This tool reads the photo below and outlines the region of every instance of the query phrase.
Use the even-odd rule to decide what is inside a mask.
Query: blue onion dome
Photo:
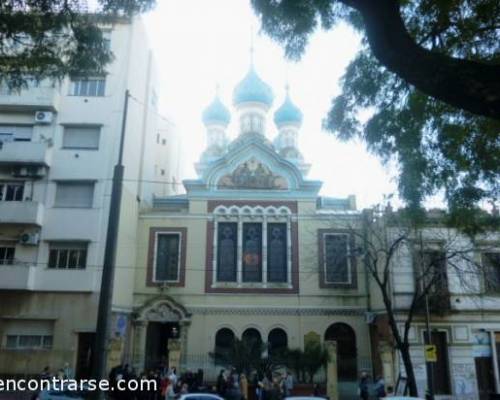
[[[288,88],[286,96],[284,103],[278,108],[274,114],[274,121],[277,126],[288,123],[296,123],[301,124],[303,117],[303,115],[300,109],[292,102],[288,93]]]
[[[205,109],[202,115],[202,119],[205,124],[216,123],[227,125],[229,124],[231,117],[230,113],[226,106],[223,104],[218,95],[216,95],[214,99],[210,105]]]
[[[251,66],[247,74],[244,78],[235,88],[233,92],[233,101],[234,105],[237,105],[248,102],[255,102],[262,103],[269,107],[272,105],[274,97],[271,87],[258,76],[253,66]]]

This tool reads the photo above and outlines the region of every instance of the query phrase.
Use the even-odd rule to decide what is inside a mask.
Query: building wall
[[[320,288],[318,244],[318,231],[324,229],[343,232],[359,229],[359,214],[322,215],[317,212],[315,200],[292,201],[297,210],[291,218],[298,223],[298,241],[291,246],[298,246],[299,288],[297,293],[277,294],[272,292],[246,293],[235,289],[228,293],[208,293],[206,285],[207,263],[206,251],[212,245],[207,240],[213,216],[210,210],[218,200],[189,199],[189,208],[179,211],[167,211],[155,208],[143,211],[140,215],[137,238],[137,256],[134,295],[134,306],[137,311],[153,300],[166,295],[185,308],[191,315],[187,331],[185,365],[193,369],[204,367],[207,374],[211,372],[200,361],[209,359],[208,354],[214,350],[216,331],[223,327],[230,327],[239,338],[245,329],[253,327],[259,331],[263,340],[267,341],[268,332],[275,327],[282,327],[287,334],[290,348],[303,348],[305,335],[313,331],[323,340],[325,332],[330,325],[336,322],[344,322],[351,326],[357,335],[358,368],[370,368],[370,349],[368,327],[365,316],[367,300],[363,269],[361,265],[357,265],[357,287],[352,289]],[[166,289],[148,284],[147,269],[152,256],[151,229],[186,229],[185,285],[180,287],[167,285]],[[284,199],[266,201],[248,200],[248,204],[255,206],[259,204],[282,204]],[[240,195],[234,195],[238,205],[246,204]],[[145,345],[139,341],[135,341],[132,347]],[[232,199],[219,200],[229,205]],[[131,348],[130,355],[138,350]]]
[[[141,153],[155,149],[158,158],[167,157],[165,148],[156,143],[160,118],[157,105],[152,104],[152,92],[158,97],[158,76],[148,45],[144,26],[139,18],[129,22],[123,20],[109,26],[103,26],[103,30],[110,31],[110,43],[115,59],[107,68],[105,95],[101,97],[74,96],[70,94],[70,82],[68,78],[59,85],[43,81],[39,88],[26,89],[19,95],[0,95],[0,124],[33,124],[32,142],[25,145],[41,143],[46,149],[45,159],[48,165],[44,176],[27,183],[24,194],[29,189],[32,201],[41,204],[41,215],[37,224],[2,224],[2,208],[0,203],[0,242],[7,240],[16,245],[15,266],[6,266],[0,270],[0,296],[8,301],[9,306],[0,308],[0,373],[37,373],[46,365],[59,369],[65,361],[75,363],[76,333],[81,329],[87,332],[95,331],[96,313],[110,204],[113,170],[118,158],[125,94],[127,88],[133,96],[129,101],[123,158],[125,169],[119,231],[113,304],[116,311],[130,312],[132,306],[138,213],[140,208],[150,204],[157,187],[153,185],[142,185],[142,179],[162,181],[177,172],[168,170],[164,176],[152,177],[154,159]],[[24,359],[26,351],[6,349],[6,336],[1,327],[4,320],[18,314],[15,304],[22,305],[24,314],[36,316],[49,312],[55,315],[53,349],[36,351],[36,359],[26,364]],[[50,240],[88,241],[86,269],[82,270],[56,270],[47,268]],[[54,206],[57,182],[65,180],[90,180],[95,182],[92,208],[63,208]],[[99,150],[62,149],[64,126],[75,125],[100,125]],[[39,232],[40,242],[33,247],[16,243],[23,232]],[[40,110],[53,110],[54,120],[49,124],[34,124],[34,112]],[[12,164],[3,162],[0,150],[0,180],[16,180],[11,176]],[[168,159],[175,159],[179,153],[169,152]],[[171,130],[163,133],[165,137],[175,132]]]

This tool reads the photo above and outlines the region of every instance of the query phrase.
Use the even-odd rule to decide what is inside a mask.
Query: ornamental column
[[[134,321],[133,328],[133,365],[136,371],[143,371],[145,367],[146,343],[147,321]]]

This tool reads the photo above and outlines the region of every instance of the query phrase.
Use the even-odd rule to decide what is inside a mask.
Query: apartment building
[[[481,234],[472,238],[455,229],[449,228],[443,223],[445,215],[442,211],[435,210],[428,213],[426,223],[417,230],[411,231],[404,227],[389,222],[384,228],[388,243],[392,244],[404,237],[391,259],[390,292],[396,320],[403,335],[407,318],[412,312],[413,318],[408,334],[411,355],[419,396],[424,397],[431,378],[436,398],[473,399],[488,399],[491,393],[500,393],[499,361],[500,357],[500,235],[498,231]],[[387,384],[396,384],[399,378],[406,376],[404,365],[395,347],[394,339],[390,333],[384,307],[379,296],[373,295],[373,311],[375,315],[373,327],[374,350],[381,358],[383,370]],[[435,349],[436,357],[426,366],[429,359],[425,354],[425,345],[429,344],[427,335]],[[419,297],[425,287],[429,288],[426,298]]]
[[[1,91],[0,96],[0,374],[38,373],[47,365],[54,371],[67,363],[74,367],[77,375],[87,375],[89,367],[91,346],[94,340],[97,306],[109,209],[113,167],[117,162],[126,88],[130,90],[123,159],[125,168],[118,245],[116,277],[120,284],[113,302],[118,310],[122,305],[130,303],[134,284],[135,243],[139,208],[151,204],[155,190],[165,194],[175,194],[169,182],[175,179],[179,182],[177,156],[179,152],[175,140],[175,126],[160,115],[158,108],[158,76],[141,19],[121,19],[102,28],[116,59],[108,66],[106,76],[84,77],[75,76],[58,83],[44,81],[17,92]]]

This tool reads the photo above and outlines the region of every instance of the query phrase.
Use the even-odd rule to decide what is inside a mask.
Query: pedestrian
[[[378,399],[385,398],[386,396],[385,384],[384,380],[382,376],[378,376],[375,383],[375,394]]]
[[[63,369],[64,374],[64,378],[67,379],[75,379],[75,375],[73,372],[73,371],[69,365],[69,363],[65,361]]]
[[[241,398],[244,400],[248,400],[248,381],[245,374],[242,373],[240,376],[240,386]]]
[[[46,366],[43,370],[40,375],[40,379],[49,379],[51,378],[50,367],[51,366]]]
[[[225,397],[226,393],[227,386],[226,383],[225,370],[221,369],[219,374],[217,378],[216,387],[217,394],[222,397]]]
[[[171,369],[169,374],[168,375],[169,380],[173,383],[174,387],[176,386],[178,380],[176,367],[174,365]]]
[[[359,384],[359,395],[360,399],[364,400],[368,400],[369,396],[368,385],[369,379],[368,375],[366,371],[361,372],[361,376]]]
[[[293,390],[294,384],[293,378],[292,374],[288,371],[285,371],[284,380],[284,386],[283,384],[284,392],[284,396],[287,397],[291,396]]]

